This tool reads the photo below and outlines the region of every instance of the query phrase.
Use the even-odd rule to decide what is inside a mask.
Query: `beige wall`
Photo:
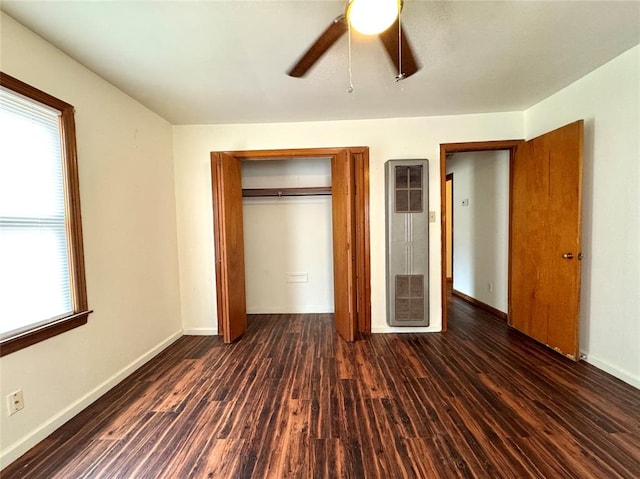
[[[0,409],[0,430],[1,462],[4,466],[53,431],[181,334],[172,153],[172,132],[170,124],[6,16],[2,13],[0,55],[2,71],[45,91],[75,106],[80,185],[88,298],[92,313],[87,325],[1,358]],[[8,417],[4,405],[5,396],[17,389],[24,390],[25,410]]]

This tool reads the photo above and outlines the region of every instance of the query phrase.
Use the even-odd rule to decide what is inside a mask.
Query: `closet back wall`
[[[331,196],[261,197],[243,199],[244,240],[247,314],[271,313],[321,313],[334,312],[333,285]],[[314,158],[310,159],[246,161],[242,165],[242,176],[243,188],[277,188],[331,186],[331,165],[329,159]]]

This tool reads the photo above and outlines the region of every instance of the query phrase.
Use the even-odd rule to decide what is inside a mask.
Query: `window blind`
[[[4,88],[0,88],[0,338],[6,338],[72,313],[67,232],[66,228],[63,165],[60,132],[60,112]]]

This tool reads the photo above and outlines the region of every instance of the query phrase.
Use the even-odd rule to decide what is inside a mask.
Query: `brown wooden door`
[[[246,310],[242,201],[241,162],[224,153],[217,152],[211,154],[212,166],[212,183],[214,222],[215,262],[218,322],[218,330],[222,332],[224,343],[230,343],[240,337],[246,330],[247,325]]]
[[[510,265],[511,271],[509,325],[571,358],[577,359],[579,354],[579,318],[581,234],[581,214],[583,121],[581,120],[518,145],[512,168],[512,183]]]
[[[356,278],[355,258],[354,185],[354,163],[350,153],[345,150],[332,157],[332,214],[333,236],[334,294],[334,314],[336,330],[345,341],[355,341],[356,309],[356,296],[355,292]]]

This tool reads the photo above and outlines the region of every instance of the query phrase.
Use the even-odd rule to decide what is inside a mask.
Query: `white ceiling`
[[[336,16],[344,11],[344,2],[324,1],[79,1],[30,1],[2,0],[2,10],[175,125],[406,117],[523,110],[588,73],[628,49],[640,43],[640,2],[546,1],[473,2],[405,0],[403,26],[423,67],[416,75],[396,84],[394,70],[378,38],[353,37],[352,52],[354,93],[348,93],[348,36],[341,38],[304,79],[289,78],[285,72]]]

